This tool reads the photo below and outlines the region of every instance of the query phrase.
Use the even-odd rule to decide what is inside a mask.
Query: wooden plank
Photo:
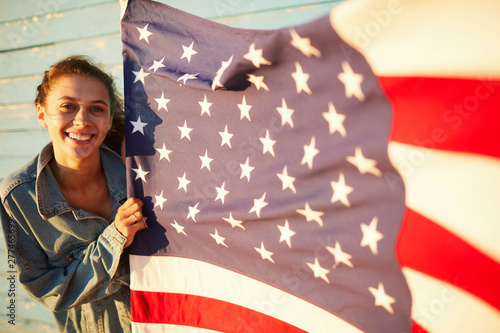
[[[19,158],[24,159],[26,163],[30,158],[39,152],[46,144],[50,142],[50,138],[46,129],[40,127],[35,129],[15,132],[0,132],[0,164],[4,164],[7,159],[15,159]]]
[[[37,118],[37,114],[36,109],[34,104],[21,104],[23,105],[18,105],[0,106],[0,133],[19,130],[20,129],[39,128],[39,124]]]

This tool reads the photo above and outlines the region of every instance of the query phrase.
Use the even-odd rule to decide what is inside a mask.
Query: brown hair
[[[113,123],[112,127],[108,133],[104,143],[114,150],[120,152],[121,144],[125,134],[125,126],[123,104],[122,96],[117,92],[113,78],[101,69],[98,65],[94,64],[90,58],[80,55],[74,55],[66,58],[56,63],[47,71],[45,71],[42,82],[37,88],[35,101],[35,105],[45,106],[47,96],[53,84],[60,78],[67,75],[78,75],[95,78],[103,83],[108,90],[110,101],[110,112],[113,119]]]

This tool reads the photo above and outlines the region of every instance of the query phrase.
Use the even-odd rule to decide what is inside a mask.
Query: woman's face
[[[111,127],[112,121],[110,114],[110,102],[108,90],[102,82],[94,78],[75,75],[68,75],[60,78],[53,84],[46,98],[45,106],[37,106],[39,122],[47,128],[53,144],[56,161],[61,164],[68,166],[78,163],[90,157],[95,157],[99,152],[99,147],[105,139],[107,132]]]

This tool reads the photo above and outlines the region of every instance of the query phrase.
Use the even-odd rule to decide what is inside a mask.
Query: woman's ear
[[[45,117],[46,116],[45,111],[45,107],[39,104],[37,104],[37,117],[38,121],[42,127],[47,127],[47,125]]]

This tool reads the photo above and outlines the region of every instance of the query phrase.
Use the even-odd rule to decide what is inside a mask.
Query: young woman
[[[64,332],[130,332],[130,301],[128,255],[123,250],[132,243],[135,234],[146,227],[142,212],[142,202],[135,198],[126,199],[125,168],[121,157],[103,144],[106,138],[116,145],[117,140],[108,136],[108,132],[116,133],[116,128],[123,116],[122,104],[116,92],[112,78],[82,56],[65,58],[46,71],[42,82],[38,88],[35,102],[39,123],[48,130],[51,141],[38,155],[19,170],[6,177],[0,186],[0,213],[8,254],[15,257],[19,282],[30,295],[53,311],[59,329]]]

